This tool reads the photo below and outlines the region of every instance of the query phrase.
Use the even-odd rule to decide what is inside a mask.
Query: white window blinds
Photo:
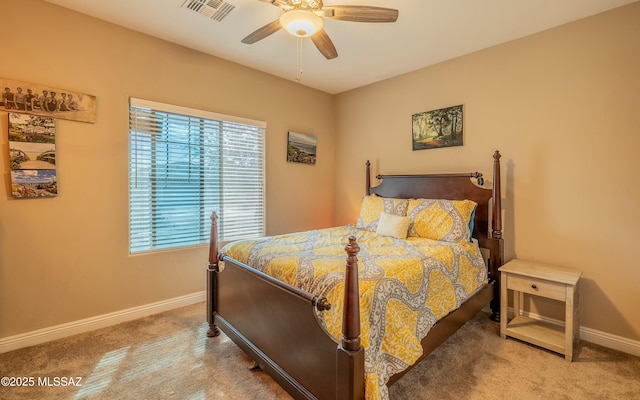
[[[210,235],[211,213],[215,210],[219,217],[219,236],[221,241],[262,236],[265,232],[264,138],[266,123],[132,98],[130,102],[129,157],[130,254],[207,243]]]

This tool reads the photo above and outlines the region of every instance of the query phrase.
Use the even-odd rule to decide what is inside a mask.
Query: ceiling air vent
[[[197,13],[208,17],[217,21],[221,21],[232,11],[236,8],[236,6],[223,0],[185,0],[182,7]]]

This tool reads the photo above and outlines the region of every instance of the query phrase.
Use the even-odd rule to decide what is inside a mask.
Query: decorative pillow
[[[394,237],[400,239],[406,239],[408,233],[408,229],[411,222],[411,218],[406,216],[400,216],[382,212],[380,216],[378,226],[376,232],[378,235],[389,236]]]
[[[364,196],[361,207],[359,216],[356,224],[356,228],[374,232],[376,232],[378,225],[381,213],[386,212],[393,215],[406,216],[406,212],[409,203],[408,199],[385,198],[373,195],[368,196]]]
[[[457,243],[470,240],[471,234],[470,227],[471,219],[477,204],[470,200],[452,200],[430,199],[413,199],[409,201],[407,215],[413,220],[409,229],[409,236],[415,236]]]

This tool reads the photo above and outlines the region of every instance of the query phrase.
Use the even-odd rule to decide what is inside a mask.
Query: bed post
[[[366,186],[365,193],[367,196],[370,195],[371,184],[370,175],[370,167],[371,165],[369,160],[367,160],[366,163],[366,175],[365,180]]]
[[[345,249],[348,255],[345,276],[345,293],[343,305],[342,348],[351,351],[356,351],[360,349],[360,329],[359,306],[359,288],[358,275],[357,254],[360,249],[354,236],[350,236],[348,244]]]
[[[495,245],[492,251],[490,270],[491,276],[494,280],[494,294],[493,299],[490,304],[492,311],[491,319],[496,322],[500,322],[500,278],[498,268],[503,265],[502,217],[501,202],[501,183],[500,161],[501,155],[497,149],[494,153],[492,197],[492,205],[491,238],[495,240]]]
[[[500,180],[501,176],[500,169],[500,160],[501,156],[498,150],[496,150],[493,156],[494,160],[493,171],[493,195],[492,199],[493,203],[492,226],[492,237],[495,239],[502,239],[501,207],[501,189]]]
[[[364,351],[360,343],[360,321],[359,300],[358,267],[357,254],[360,250],[355,237],[351,236],[345,250],[348,256],[345,274],[342,331],[342,340],[337,349],[337,388],[336,399],[359,399],[364,398]]]
[[[207,320],[209,325],[209,329],[207,333],[208,338],[217,336],[221,333],[215,324],[214,313],[216,309],[217,281],[219,269],[218,256],[218,232],[217,221],[218,217],[215,211],[211,214],[211,229],[209,251],[209,261],[207,271]]]

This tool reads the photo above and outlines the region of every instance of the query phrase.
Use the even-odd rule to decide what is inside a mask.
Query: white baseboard
[[[592,329],[591,328],[581,327],[580,330],[580,338],[583,340],[606,347],[640,357],[640,341],[637,341],[614,335]]]
[[[201,302],[206,301],[206,291],[191,294],[123,310],[84,319],[51,327],[3,338],[0,338],[0,354],[10,351],[43,343],[62,338],[110,326],[155,314],[177,308]]]
[[[630,339],[604,332],[582,326],[579,327],[579,338],[581,340],[626,353],[636,356],[640,356],[640,341]],[[564,322],[537,314],[528,312],[523,312],[523,315],[528,317],[534,319],[557,325],[564,326]],[[513,316],[513,308],[509,306],[508,311],[509,316]]]

